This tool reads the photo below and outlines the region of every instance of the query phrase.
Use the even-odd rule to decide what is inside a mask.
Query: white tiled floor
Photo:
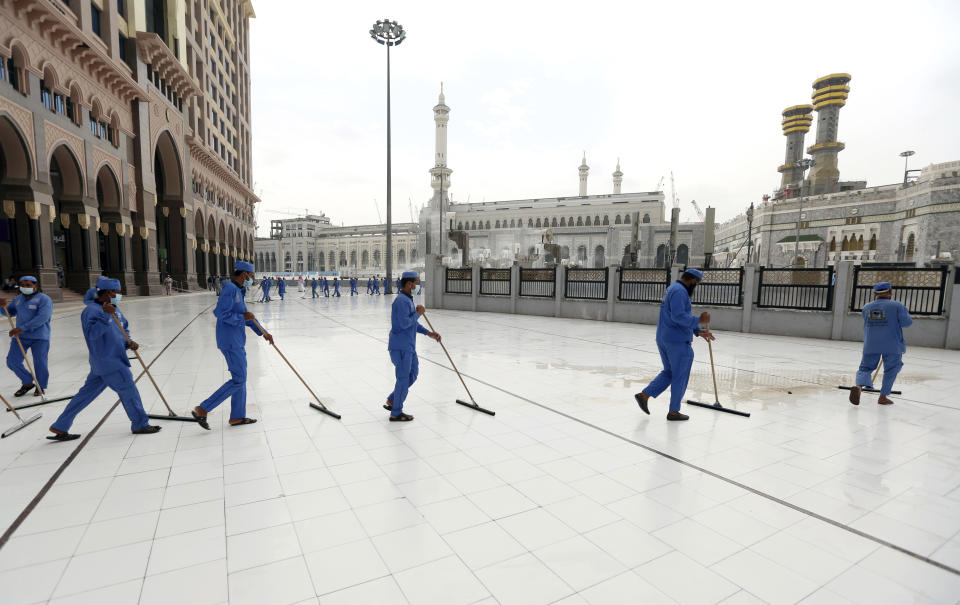
[[[233,429],[225,423],[226,406],[215,412],[210,433],[188,423],[166,422],[158,436],[133,437],[122,411],[114,411],[0,551],[0,600],[6,605],[41,603],[314,604],[409,604],[824,603],[960,603],[960,575],[885,546],[883,540],[955,570],[960,566],[960,409],[951,380],[960,352],[911,348],[898,384],[905,394],[893,407],[877,407],[871,396],[854,408],[835,385],[849,383],[858,360],[857,344],[722,333],[715,347],[721,402],[754,413],[750,420],[690,407],[691,421],[681,425],[665,422],[666,396],[652,402],[653,416],[640,414],[632,398],[658,370],[652,326],[438,311],[430,313],[479,403],[498,411],[492,418],[453,404],[466,396],[438,346],[422,338],[420,376],[407,401],[414,423],[388,423],[381,405],[393,383],[385,346],[389,298],[299,299],[294,292],[285,302],[251,306],[298,369],[343,421],[318,414],[307,406],[308,394],[276,353],[255,337],[249,339],[249,413],[261,422]],[[228,374],[212,337],[211,294],[133,301],[124,309],[149,361],[195,316],[200,315],[155,362],[152,372],[175,410],[182,414],[221,384]],[[66,403],[44,406],[44,419],[0,443],[0,530],[9,526],[78,444],[49,443],[44,431]],[[88,370],[75,312],[54,319],[50,395],[70,394]],[[700,342],[688,396],[713,401],[710,368]],[[74,429],[86,435],[116,399],[108,392],[81,414]],[[139,384],[147,408],[160,413],[162,404],[145,378]],[[9,373],[2,389],[15,390]],[[868,539],[823,518],[876,538]]]

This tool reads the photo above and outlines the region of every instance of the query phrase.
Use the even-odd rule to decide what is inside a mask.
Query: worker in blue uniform
[[[262,280],[261,284],[262,296],[260,302],[270,302],[270,291],[272,284],[272,279],[268,276]]]
[[[330,296],[329,281],[325,276],[323,279],[323,291],[325,296],[328,297]]]
[[[286,288],[286,277],[278,277],[278,282],[277,291],[279,295],[281,300],[285,300],[284,299]]]
[[[313,277],[311,281],[311,286],[312,298],[316,298],[320,296],[317,292],[318,282],[316,277]]]
[[[350,287],[351,289],[350,294],[351,296],[356,295],[358,295],[357,286],[358,281],[356,277],[351,277],[350,280]]]
[[[50,341],[50,323],[53,307],[52,300],[45,294],[40,292],[37,278],[33,276],[22,276],[19,281],[20,294],[13,299],[8,306],[6,299],[0,297],[0,306],[5,307],[7,314],[16,318],[16,327],[8,332],[12,343],[6,361],[7,365],[21,381],[21,387],[13,394],[19,398],[34,388],[33,396],[38,396],[47,389],[49,374],[47,359]],[[21,343],[24,351],[32,351],[33,363],[37,383],[35,386],[33,377],[25,366]],[[19,335],[20,344],[15,340]]]
[[[864,323],[864,342],[861,362],[856,377],[856,386],[851,389],[849,396],[850,403],[858,406],[863,387],[873,388],[872,373],[883,360],[883,376],[878,403],[882,405],[889,405],[893,403],[889,398],[896,378],[902,367],[902,356],[906,349],[902,329],[911,326],[913,321],[907,308],[903,303],[892,299],[892,285],[888,282],[879,282],[873,288],[875,300],[865,305],[862,312]]]
[[[248,311],[244,302],[244,290],[253,284],[254,264],[244,261],[236,261],[232,277],[219,298],[213,313],[217,318],[216,331],[217,347],[225,357],[231,378],[211,395],[190,412],[203,429],[210,430],[207,415],[229,397],[231,401],[230,426],[253,424],[257,420],[246,417],[246,394],[247,360],[245,350],[246,335],[245,326],[249,326],[255,333],[264,337],[269,343],[273,343],[272,335],[259,329],[254,321],[254,314]]]
[[[388,281],[386,277],[385,277],[383,278],[382,279],[382,294],[386,295],[388,292],[387,284],[388,286]]]
[[[398,277],[396,281],[396,291],[399,293],[401,289],[401,279]]]
[[[340,285],[340,281],[338,276],[335,276],[333,280],[334,292],[333,296],[337,297],[341,297],[340,290],[339,291]]]
[[[367,289],[367,294],[370,295],[372,294],[372,282],[371,278],[368,277],[367,284],[366,283]]]
[[[692,341],[696,335],[708,341],[716,340],[708,329],[700,326],[710,323],[710,314],[704,311],[699,317],[692,315],[691,297],[696,286],[703,278],[702,272],[692,268],[684,271],[679,280],[667,288],[665,297],[661,305],[656,334],[656,342],[664,368],[643,391],[635,395],[635,399],[644,413],[649,414],[648,403],[649,398],[655,398],[669,387],[672,392],[667,420],[684,421],[690,417],[679,411],[687,386],[694,357]]]
[[[54,434],[46,438],[57,441],[70,441],[81,435],[68,433],[75,417],[108,387],[116,392],[131,423],[131,429],[134,434],[151,434],[160,431],[162,427],[150,425],[130,368],[130,363],[126,349],[137,350],[139,344],[129,339],[130,334],[128,321],[116,306],[122,298],[120,281],[101,275],[97,282],[98,295],[81,313],[81,324],[89,355],[90,372],[84,384],[49,429]],[[117,319],[122,324],[122,331],[116,324]]]
[[[442,341],[440,334],[428,330],[418,323],[418,317],[426,311],[422,305],[415,305],[411,293],[419,282],[418,274],[414,271],[407,271],[401,275],[401,290],[391,306],[391,329],[389,334],[388,347],[389,356],[395,368],[395,387],[383,407],[390,411],[390,421],[412,421],[414,417],[403,412],[403,405],[410,388],[417,378],[419,365],[416,350],[416,333],[424,334],[438,342]]]
[[[380,289],[380,279],[376,276],[374,276],[372,284],[373,286],[373,294],[375,295],[379,295],[381,294]]]

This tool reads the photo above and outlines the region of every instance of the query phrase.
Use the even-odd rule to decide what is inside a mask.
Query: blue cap
[[[37,278],[33,276],[28,275],[20,278],[19,281],[27,281],[31,282],[36,283],[38,282]]]
[[[703,274],[700,270],[693,268],[687,268],[684,272],[693,276],[701,280],[703,279]]]
[[[414,271],[406,271],[401,274],[401,279],[415,279],[419,278],[418,272]]]
[[[879,282],[874,286],[873,291],[876,293],[880,293],[890,291],[892,290],[892,285],[888,282]]]
[[[234,266],[234,270],[239,271],[254,272],[254,265],[249,262],[241,260],[237,260]]]
[[[122,289],[119,279],[110,278],[105,276],[99,276],[97,281],[96,288],[99,290],[108,290],[119,291]]]

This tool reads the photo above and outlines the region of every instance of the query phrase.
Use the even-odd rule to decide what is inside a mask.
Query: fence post
[[[670,280],[667,286],[677,281],[683,269],[683,265],[675,263],[670,267]]]
[[[475,312],[477,311],[480,286],[480,267],[477,263],[471,266],[471,295],[472,311]]]
[[[512,314],[516,314],[520,288],[520,283],[519,266],[515,261],[510,268],[510,296],[511,300],[510,311]]]
[[[960,267],[953,265],[948,272],[947,277],[947,282],[945,286],[945,296],[944,307],[947,325],[945,332],[944,348],[952,349],[960,349],[960,283],[957,283],[957,272],[960,271]]]
[[[853,266],[853,261],[839,261],[835,267],[835,274],[833,309],[833,321],[831,335],[831,339],[841,341],[842,337],[844,320],[847,314],[849,309],[853,286],[852,282]]]
[[[751,333],[751,322],[753,306],[756,299],[757,281],[757,265],[752,263],[744,265],[742,300],[742,315],[741,332],[746,333]]]
[[[555,275],[555,290],[554,294],[555,306],[554,317],[561,317],[561,308],[565,294],[565,277],[567,269],[565,266],[557,265]]]
[[[615,302],[616,304],[618,290],[616,286],[617,282],[619,265],[615,264],[611,264],[608,269],[607,277],[606,300],[607,304],[606,309],[606,321],[610,322],[614,320]]]

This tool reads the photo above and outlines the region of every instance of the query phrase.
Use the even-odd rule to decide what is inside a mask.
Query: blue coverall
[[[380,293],[379,279],[374,278],[372,283],[373,289],[373,294],[375,294],[379,295]]]
[[[367,294],[369,295],[373,293],[373,288],[372,281],[369,277],[367,283]]]
[[[329,297],[330,293],[329,288],[329,283],[328,279],[324,277],[323,282],[323,291],[325,296]]]
[[[392,304],[391,317],[391,329],[389,335],[388,350],[391,361],[395,367],[395,373],[396,381],[394,390],[386,399],[392,403],[391,416],[399,416],[403,411],[403,404],[407,396],[409,389],[417,379],[419,367],[416,351],[416,333],[427,334],[428,330],[419,324],[417,311],[411,296],[401,293]]]
[[[357,287],[357,279],[355,278],[351,278],[350,281],[351,293],[350,291],[351,296],[355,294],[358,294]]]
[[[270,301],[270,291],[272,284],[272,280],[269,278],[265,278],[261,283],[262,295],[261,302]]]
[[[312,298],[320,297],[318,296],[317,289],[318,283],[316,278],[314,278],[311,282]]]
[[[45,293],[37,292],[28,297],[22,294],[13,299],[7,308],[10,315],[16,317],[16,327],[23,331],[19,336],[24,349],[32,352],[33,365],[40,388],[46,391],[49,377],[48,356],[50,340],[50,323],[53,306],[52,300]],[[15,338],[11,338],[11,345],[6,361],[7,367],[15,373],[23,385],[33,385],[33,378],[24,364],[24,357]]]
[[[664,300],[661,305],[656,334],[656,342],[663,365],[663,369],[643,391],[654,399],[670,386],[671,398],[669,410],[673,412],[679,411],[683,396],[686,390],[694,356],[692,345],[692,338],[699,334],[699,318],[691,313],[692,307],[687,289],[681,282],[677,281],[668,288]]]
[[[341,296],[339,289],[340,287],[340,283],[339,278],[335,277],[333,281],[334,289],[334,296],[339,297]]]
[[[387,290],[387,280],[388,279],[384,278],[382,280],[382,285],[383,293],[386,294]]]
[[[128,347],[129,324],[117,307],[116,315],[123,327],[123,332],[117,327],[113,316],[105,312],[98,302],[94,301],[87,305],[81,315],[82,330],[89,354],[90,373],[82,387],[70,401],[51,428],[64,432],[68,432],[76,416],[108,387],[116,392],[131,423],[131,430],[135,431],[148,426],[149,422],[130,368],[130,363],[126,351]]]
[[[884,396],[889,396],[896,378],[902,367],[902,354],[907,350],[901,329],[912,325],[913,321],[906,306],[902,303],[891,299],[879,298],[865,305],[862,312],[864,320],[864,344],[862,358],[856,377],[856,385],[873,388],[871,373],[877,368],[882,357],[883,363],[883,377],[880,394]]]
[[[209,413],[229,397],[231,398],[231,410],[230,419],[242,419],[246,417],[246,392],[247,360],[245,350],[246,335],[244,325],[248,326],[258,335],[263,334],[252,321],[245,321],[244,314],[247,310],[244,300],[245,288],[240,288],[232,279],[223,289],[213,313],[217,317],[216,332],[217,347],[225,357],[231,378],[199,405]]]

